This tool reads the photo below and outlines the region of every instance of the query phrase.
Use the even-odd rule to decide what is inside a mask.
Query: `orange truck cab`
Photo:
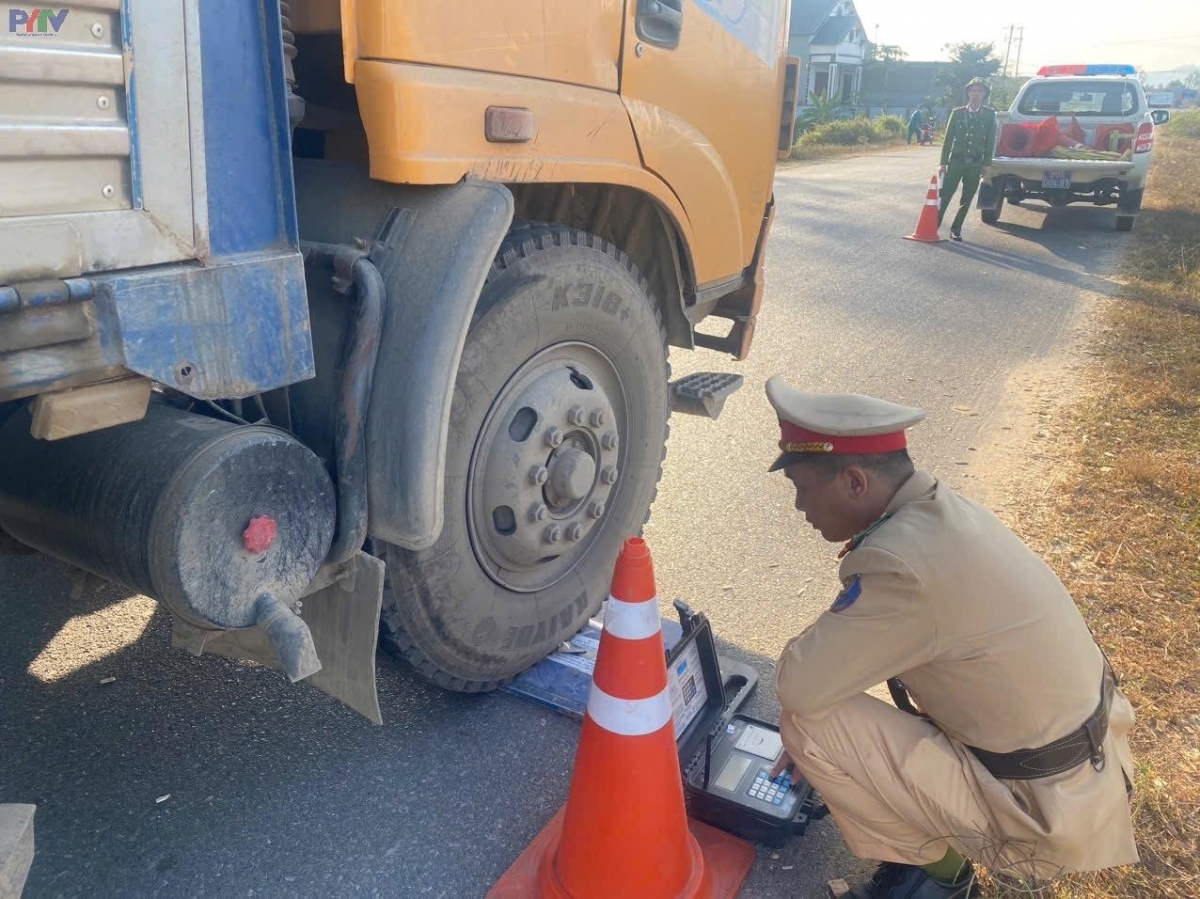
[[[668,348],[709,348],[745,359],[762,299],[764,247],[773,216],[773,166],[794,130],[796,60],[786,56],[788,0],[260,0],[254,3],[130,0],[19,26],[45,41],[0,40],[0,59],[44,101],[37,122],[23,122],[24,106],[0,109],[24,128],[0,167],[51,145],[69,165],[53,193],[31,185],[0,210],[0,305],[0,403],[0,453],[21,461],[19,476],[0,475],[0,541],[30,546],[154,596],[175,612],[177,645],[273,663],[379,720],[372,661],[377,637],[429,679],[457,691],[494,689],[553,650],[598,610],[621,542],[642,527],[657,489],[671,410],[715,416],[740,377],[707,373],[669,382]],[[121,542],[80,539],[113,526],[96,508],[123,504],[146,521],[145,536]],[[81,106],[75,93],[92,78],[109,100]],[[695,330],[709,315],[729,322],[719,335]],[[146,463],[144,446],[165,448]]]
[[[484,4],[461,0],[332,0],[296,0],[291,4],[301,85],[315,78],[328,88],[336,75],[327,68],[339,47],[347,86],[341,93],[340,111],[358,116],[357,158],[369,160],[371,177],[392,183],[453,184],[466,177],[506,183],[518,201],[518,218],[547,191],[525,185],[563,185],[590,195],[560,203],[566,213],[614,192],[630,203],[649,203],[661,217],[652,239],[629,241],[632,220],[618,214],[603,235],[628,252],[669,304],[673,344],[691,347],[690,325],[717,309],[735,322],[735,333],[717,347],[743,357],[748,350],[756,306],[730,297],[740,288],[753,295],[755,251],[769,223],[776,150],[787,150],[794,104],[783,110],[788,2],[771,0],[540,0],[536,17],[525,0],[498,0]],[[500,130],[509,122],[511,133],[489,133],[489,121]],[[668,263],[676,272],[657,272]]]

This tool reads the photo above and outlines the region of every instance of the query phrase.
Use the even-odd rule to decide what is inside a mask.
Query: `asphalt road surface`
[[[37,803],[37,853],[26,896],[382,896],[481,897],[565,799],[578,724],[505,694],[465,697],[429,688],[396,662],[380,657],[379,680],[386,725],[374,727],[315,690],[290,686],[274,672],[214,658],[197,660],[169,648],[168,617],[152,603],[111,585],[73,602],[69,569],[44,557],[0,558],[0,801]],[[676,417],[661,491],[648,530],[664,601],[682,595],[711,617],[725,652],[756,664],[765,679],[748,711],[772,719],[778,714],[771,687],[771,663],[786,640],[829,604],[837,590],[835,552],[794,512],[783,482],[765,473],[778,433],[761,388],[770,374],[783,373],[805,389],[870,393],[928,409],[930,419],[912,433],[919,464],[971,494],[971,453],[1013,370],[1047,354],[1064,335],[1087,290],[1106,291],[1104,276],[1119,245],[1110,210],[1007,208],[1000,228],[984,227],[972,212],[964,244],[924,245],[900,240],[915,224],[937,151],[912,149],[781,170],[776,181],[778,212],[769,253],[767,298],[751,360],[739,365],[710,353],[674,354],[675,374],[704,369],[741,371],[747,386],[729,402],[720,423]],[[743,897],[820,897],[829,878],[866,871],[844,848],[828,818],[781,851],[760,850]]]

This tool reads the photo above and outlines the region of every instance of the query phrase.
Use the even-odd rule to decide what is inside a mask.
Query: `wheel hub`
[[[623,389],[614,366],[601,352],[585,344],[561,344],[542,351],[520,367],[493,401],[476,443],[468,473],[468,522],[473,548],[481,565],[498,584],[517,592],[543,590],[567,575],[586,554],[588,547],[603,526],[610,498],[620,479],[621,425],[626,415]]]
[[[551,454],[548,465],[549,475],[545,490],[546,498],[552,509],[558,511],[587,497],[596,477],[596,460],[585,451],[572,444],[563,446]]]

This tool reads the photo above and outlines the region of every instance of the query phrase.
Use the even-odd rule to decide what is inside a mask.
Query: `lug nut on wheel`
[[[572,542],[577,542],[583,537],[583,529],[581,525],[576,523],[569,526],[566,532],[567,539]]]
[[[583,425],[587,420],[587,414],[581,406],[573,406],[568,413],[568,418],[571,424],[577,426]]]
[[[609,466],[602,471],[601,478],[603,483],[610,486],[616,483],[618,476],[618,471],[614,466]]]
[[[548,516],[548,507],[543,504],[536,504],[530,508],[530,519],[535,522],[544,521]]]
[[[618,436],[616,432],[606,432],[601,439],[602,448],[606,450],[612,450],[616,448],[618,444]]]
[[[562,530],[560,526],[556,525],[550,525],[544,530],[543,535],[545,542],[552,544],[556,543],[562,538]]]
[[[590,413],[589,420],[590,424],[594,427],[600,427],[605,424],[606,418],[604,410],[600,408],[596,408]]]
[[[597,501],[590,504],[587,511],[589,516],[594,519],[600,519],[603,515],[605,511],[605,503]]]
[[[564,438],[561,430],[556,427],[550,427],[545,431],[544,438],[546,445],[552,448],[558,448],[562,443]]]
[[[536,466],[530,470],[529,477],[531,484],[536,485],[542,485],[546,483],[549,475],[548,469],[544,466]]]

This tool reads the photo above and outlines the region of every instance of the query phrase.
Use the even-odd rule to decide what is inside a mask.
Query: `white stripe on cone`
[[[639,736],[655,733],[671,720],[672,712],[668,689],[664,688],[658,695],[644,699],[622,699],[609,695],[593,683],[587,701],[587,715],[598,725],[605,730],[621,736]]]
[[[604,622],[604,630],[614,636],[631,640],[647,639],[661,632],[661,625],[656,598],[640,602],[630,603],[611,596],[607,600]]]

